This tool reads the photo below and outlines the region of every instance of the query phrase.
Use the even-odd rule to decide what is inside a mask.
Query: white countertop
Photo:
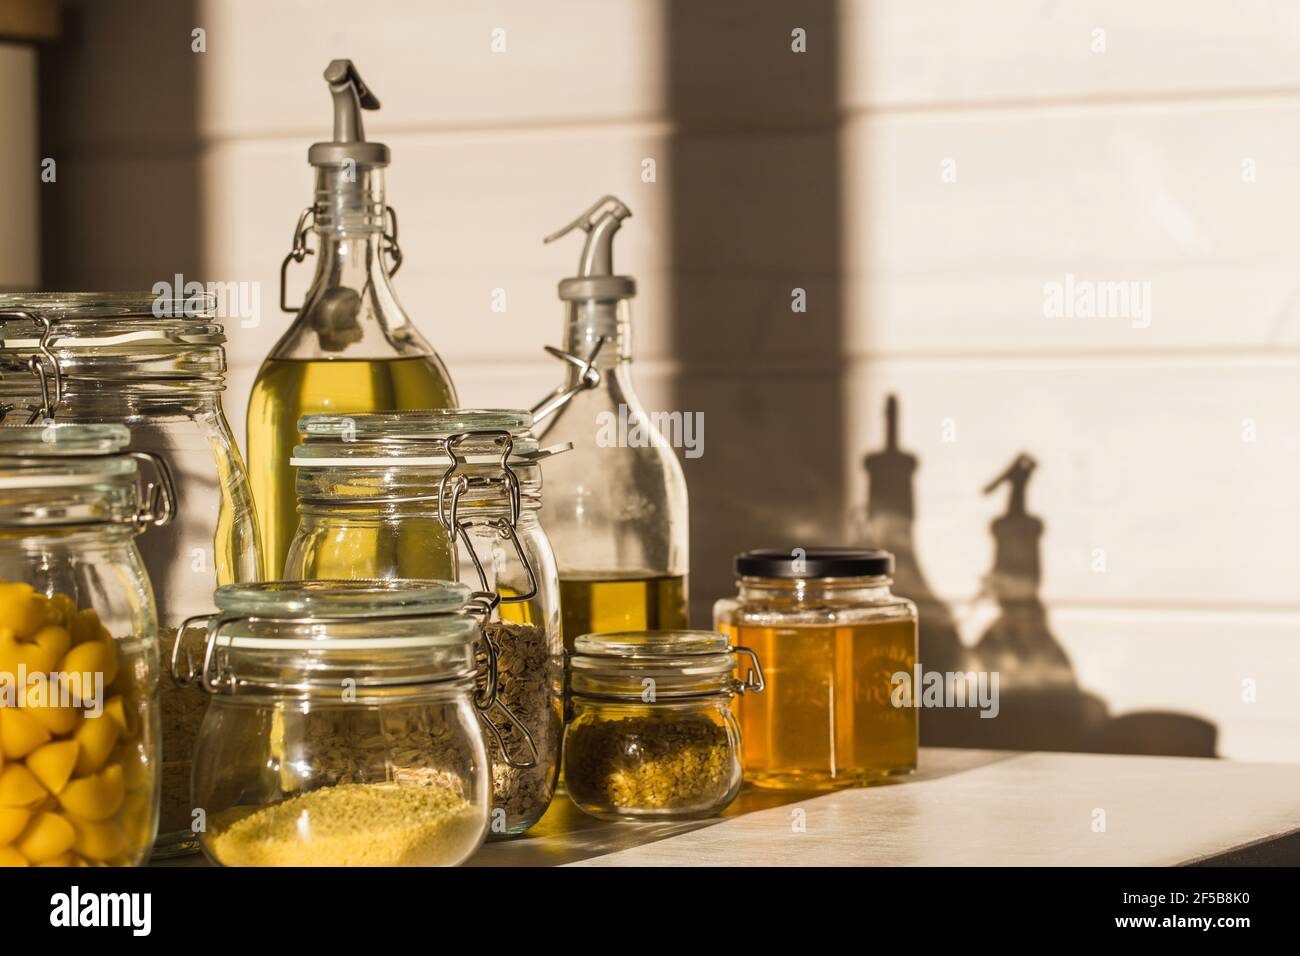
[[[608,824],[588,818],[560,795],[540,823],[520,839],[486,845],[470,865],[713,866],[832,865],[1167,865],[1191,863],[1244,847],[1261,847],[1300,828],[1300,765],[1239,763],[1207,759],[1055,753],[1025,753],[923,748],[918,773],[896,784],[820,795],[770,793],[748,788],[722,819],[680,824]]]

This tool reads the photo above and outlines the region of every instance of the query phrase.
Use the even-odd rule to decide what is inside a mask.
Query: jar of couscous
[[[680,630],[580,635],[568,662],[574,715],[566,730],[563,751],[565,783],[569,795],[583,811],[605,820],[707,817],[720,812],[735,798],[741,786],[740,731],[729,705],[734,695],[764,690],[759,658],[749,648],[730,645],[727,637],[713,632]],[[750,665],[743,680],[736,676],[739,657],[747,657]]]
[[[216,591],[217,614],[208,621],[202,654],[191,653],[186,639],[172,660],[173,677],[184,684],[196,679],[211,697],[198,740],[192,784],[195,803],[193,827],[208,858],[226,866],[450,866],[462,862],[482,843],[489,822],[491,774],[478,714],[492,703],[497,684],[492,644],[483,640],[468,588],[453,582],[396,580],[283,582],[225,586]]]
[[[165,464],[143,453],[126,453],[130,435],[123,425],[68,425],[0,427],[0,866],[138,865],[146,859],[157,829],[159,737],[157,621],[152,590],[135,539],[145,528],[170,521],[175,501]],[[155,480],[145,482],[139,465],[147,462]]]

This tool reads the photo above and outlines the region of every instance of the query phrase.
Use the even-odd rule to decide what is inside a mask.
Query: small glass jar
[[[494,809],[490,839],[521,834],[541,818],[554,794],[559,767],[563,719],[563,662],[558,575],[550,543],[536,516],[542,504],[540,463],[558,449],[541,449],[528,431],[532,415],[515,411],[456,410],[339,416],[309,415],[300,420],[303,443],[294,451],[300,521],[286,564],[287,578],[387,579],[417,576],[458,578],[474,588],[477,600],[497,613],[483,627],[499,658],[501,671],[496,708],[484,716],[494,777]]]
[[[175,679],[184,684],[196,679],[211,697],[196,749],[193,781],[195,828],[208,859],[226,866],[423,866],[460,864],[482,843],[489,819],[490,773],[477,711],[490,703],[495,680],[491,662],[479,697],[478,618],[467,611],[468,589],[453,582],[419,581],[357,582],[327,581],[225,586],[216,592],[217,613],[209,620],[201,665],[187,647],[171,661]]]
[[[222,324],[215,316],[215,296],[200,292],[180,299],[146,292],[122,293],[0,294],[0,403],[5,424],[39,420],[80,423],[119,423],[130,429],[130,449],[159,456],[169,465],[178,512],[174,522],[141,540],[140,548],[154,588],[160,626],[160,652],[167,655],[185,618],[210,611],[212,594],[218,585],[262,578],[257,529],[247,475],[221,405],[226,365]],[[162,809],[156,858],[197,851],[189,831],[191,753],[207,701],[197,690],[175,687],[165,671],[161,677],[160,698],[165,732],[162,757]]]
[[[149,456],[129,454],[127,429],[107,424],[0,427],[0,866],[140,865],[147,857],[157,831],[159,735],[157,621],[152,590],[135,539],[146,528],[169,521],[173,504],[160,462],[151,459],[158,481],[142,487],[138,465]]]
[[[735,799],[742,783],[741,732],[729,705],[736,695],[765,688],[758,656],[750,648],[730,645],[725,635],[704,631],[641,631],[579,636],[569,660],[573,716],[564,732],[564,776],[567,793],[580,809],[600,819],[687,819],[716,815]],[[752,664],[744,681],[735,677],[738,655],[748,656]]]
[[[744,734],[744,763],[746,779],[763,788],[824,790],[872,784],[916,769],[918,748],[917,711],[910,706],[911,697],[894,693],[904,679],[910,689],[917,660],[917,612],[914,603],[891,593],[892,555],[882,551],[842,548],[749,551],[737,556],[738,595],[715,603],[714,626],[733,640],[754,647],[765,663],[768,688],[763,698],[738,700],[738,715]]]

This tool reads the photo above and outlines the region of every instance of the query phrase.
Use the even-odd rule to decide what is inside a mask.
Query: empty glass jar
[[[494,808],[490,837],[521,834],[542,816],[554,793],[558,773],[562,727],[563,653],[556,565],[548,538],[537,517],[542,501],[541,462],[556,449],[541,450],[529,431],[530,413],[504,410],[456,410],[335,416],[309,415],[300,420],[303,443],[294,451],[300,523],[286,563],[287,578],[381,579],[418,576],[459,578],[475,590],[476,600],[496,612],[483,629],[499,655],[501,675],[496,707],[484,717],[493,764]]]
[[[573,713],[564,740],[564,777],[568,794],[582,810],[601,819],[653,819],[706,817],[720,812],[735,798],[741,786],[740,731],[729,705],[734,695],[763,690],[764,682],[758,656],[749,648],[730,645],[725,635],[703,631],[642,631],[579,636],[569,660]],[[735,676],[739,655],[750,658],[745,679]]]
[[[453,866],[465,860],[482,842],[489,821],[491,774],[477,712],[490,704],[495,685],[494,660],[481,675],[476,653],[479,619],[467,609],[469,590],[457,583],[428,581],[347,582],[329,581],[226,586],[216,591],[217,614],[208,622],[201,664],[186,645],[171,662],[178,682],[197,680],[212,697],[197,744],[193,781],[194,825],[208,858],[227,866]]]
[[[221,406],[225,370],[224,335],[213,295],[197,293],[181,299],[134,291],[130,293],[65,293],[0,295],[0,410],[5,424],[33,420],[85,423],[118,423],[130,429],[130,449],[160,456],[170,468],[176,500],[176,520],[141,539],[140,548],[156,594],[162,654],[167,654],[184,619],[212,609],[212,593],[218,585],[260,579],[262,572],[252,500],[244,465]],[[190,758],[206,701],[195,690],[175,687],[164,672],[160,696],[164,727],[160,836],[156,856],[197,850],[188,833]]]
[[[125,452],[130,436],[124,427],[109,424],[0,427],[0,866],[138,865],[146,859],[157,829],[159,739],[157,622],[152,591],[135,540],[143,530],[169,521],[173,502],[159,461],[148,461],[154,480],[145,484],[138,471],[144,456]]]
[[[846,548],[748,551],[737,556],[738,594],[715,604],[715,627],[733,640],[754,647],[764,660],[768,687],[763,697],[738,700],[737,710],[744,737],[745,777],[760,786],[781,789],[829,789],[866,785],[916,769],[918,750],[917,711],[896,688],[912,686],[917,658],[917,606],[891,592],[892,555],[882,551]]]

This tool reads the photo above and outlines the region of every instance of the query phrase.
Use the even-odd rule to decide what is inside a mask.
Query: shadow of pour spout
[[[950,609],[932,590],[919,565],[913,531],[915,517],[914,478],[919,458],[899,448],[898,400],[889,395],[885,406],[886,447],[864,456],[869,488],[864,531],[859,536],[861,541],[896,554],[895,591],[917,603],[919,611],[919,659],[924,671],[946,673],[997,672],[998,716],[984,719],[975,707],[927,707],[920,718],[921,742],[927,745],[991,748],[1214,756],[1217,734],[1214,725],[1196,716],[1163,712],[1136,713],[1112,718],[1103,699],[1079,688],[1068,653],[1052,633],[1047,609],[1039,596],[1042,579],[1041,542],[1047,525],[1028,508],[1028,485],[1039,464],[1029,454],[1021,453],[982,490],[987,495],[1008,487],[1007,509],[989,525],[995,547],[993,566],[984,581],[984,592],[996,600],[999,614],[971,649],[962,643]]]

